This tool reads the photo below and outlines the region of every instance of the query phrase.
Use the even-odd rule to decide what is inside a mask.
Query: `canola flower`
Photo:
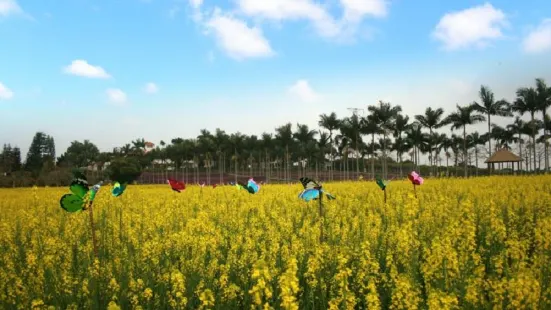
[[[116,198],[104,191],[99,193],[94,203],[94,216],[99,248],[98,259],[94,256],[87,213],[64,213],[57,202],[67,188],[0,189],[0,309],[425,309],[551,309],[551,176],[497,176],[471,179],[428,179],[418,190],[416,199],[408,179],[393,181],[387,190],[387,204],[375,182],[348,182],[324,184],[338,200],[325,201],[323,225],[325,242],[319,243],[320,223],[317,202],[306,203],[296,198],[302,185],[265,185],[257,195],[250,195],[233,187],[201,188],[191,186],[178,195],[164,186],[130,186],[121,197]]]

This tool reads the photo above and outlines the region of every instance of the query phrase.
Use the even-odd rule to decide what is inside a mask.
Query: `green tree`
[[[284,179],[289,181],[290,177],[290,164],[289,166],[290,158],[290,150],[292,151],[294,148],[295,141],[293,138],[292,123],[288,123],[282,126],[275,128],[276,134],[275,138],[280,148],[284,150],[283,155],[284,161]]]
[[[53,137],[49,136],[42,132],[37,132],[33,138],[31,145],[27,154],[25,165],[25,169],[31,172],[34,177],[38,176],[41,170],[45,167],[49,168],[54,166],[55,154],[55,145]]]
[[[368,106],[368,110],[374,117],[377,123],[381,128],[383,132],[383,140],[384,144],[382,145],[383,151],[383,172],[384,178],[388,178],[387,156],[386,152],[387,148],[387,137],[392,130],[393,132],[395,120],[402,110],[400,105],[393,106],[388,102],[379,101],[379,104],[374,106]]]
[[[424,127],[429,129],[429,136],[432,137],[433,135],[433,130],[439,128],[443,126],[443,118],[444,112],[442,108],[433,109],[429,106],[425,111],[424,115],[415,115],[415,119]],[[431,166],[435,165],[434,164],[435,156],[435,150],[436,146],[433,142],[433,139],[429,139],[429,151],[431,162]]]
[[[464,176],[467,177],[468,176],[467,167],[467,148],[466,127],[480,122],[485,121],[485,116],[481,115],[474,114],[475,110],[474,105],[462,106],[457,105],[457,110],[449,115],[444,122],[446,124],[451,124],[451,129],[453,130],[463,128],[463,150],[464,172]]]
[[[119,182],[124,183],[130,183],[138,179],[142,172],[142,168],[140,163],[138,159],[134,157],[119,157],[111,160],[109,165],[106,170],[106,174],[110,180]]]
[[[545,118],[547,115],[547,108],[551,107],[551,87],[548,87],[545,82],[542,78],[537,78],[536,81],[537,105],[539,109],[542,114],[542,120],[545,124]],[[544,125],[543,128],[543,134],[542,142],[544,145],[544,158],[545,172],[548,172],[549,168],[548,143],[548,131]]]
[[[2,172],[9,174],[16,171],[20,170],[21,166],[21,158],[20,149],[17,147],[13,147],[9,144],[4,144],[2,152],[0,155],[0,168]]]
[[[323,128],[329,131],[330,155],[330,161],[331,165],[329,178],[332,180],[333,178],[334,163],[333,165],[334,157],[334,137],[333,135],[334,131],[338,130],[340,126],[341,122],[338,118],[335,112],[328,114],[324,114],[320,115],[320,120],[318,121],[318,125]]]
[[[371,148],[369,152],[371,164],[371,178],[375,179],[375,160],[377,145],[375,141],[375,134],[382,134],[382,129],[378,124],[376,118],[372,113],[362,119],[362,134],[371,136],[371,143],[366,147]],[[398,125],[403,123],[399,122]],[[397,130],[396,126],[394,130]]]
[[[518,116],[516,116],[513,123],[508,125],[507,124],[507,129],[513,133],[518,135],[517,140],[517,141],[519,148],[519,155],[522,159],[523,157],[522,147],[524,142],[522,138],[523,130],[523,129],[525,125],[524,121]],[[519,164],[519,169],[522,170],[522,161],[520,161]]]
[[[532,148],[534,167],[533,165],[535,171],[536,155],[536,136],[538,128],[537,128],[535,120],[535,113],[539,111],[540,106],[538,104],[538,95],[536,89],[529,87],[523,87],[518,89],[516,93],[517,97],[512,106],[512,110],[522,115],[529,112],[531,120],[529,124],[530,128],[532,129],[530,135],[532,139]]]
[[[88,140],[84,140],[84,142],[74,141],[72,142],[64,154],[62,155],[68,166],[81,168],[82,167],[87,167],[96,161],[100,153],[98,147],[92,143]]]
[[[494,94],[489,87],[482,85],[479,91],[480,103],[475,101],[473,104],[474,109],[485,116],[487,120],[488,131],[489,135],[491,131],[491,117],[493,116],[510,117],[514,115],[511,112],[510,104],[504,99],[496,101]],[[492,152],[491,143],[491,139],[488,139],[488,156],[491,156]]]
[[[483,145],[486,143],[486,139],[483,134],[482,136],[477,132],[473,132],[467,136],[467,148],[469,149],[473,148],[475,153],[475,171],[477,177],[478,175],[478,158],[479,156],[478,151],[478,147],[479,145]]]
[[[310,153],[311,145],[316,141],[314,137],[318,134],[316,130],[312,130],[305,124],[301,124],[297,123],[297,129],[293,134],[293,138],[298,142],[297,147],[297,153],[300,164],[299,165],[302,169],[302,161],[306,159],[307,165],[310,165],[310,160],[313,154]],[[303,169],[303,173],[305,173],[305,169]]]

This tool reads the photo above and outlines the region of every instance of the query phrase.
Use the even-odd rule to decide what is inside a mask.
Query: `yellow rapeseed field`
[[[297,198],[302,185],[265,185],[256,196],[229,186],[214,188],[191,186],[179,194],[170,190],[169,186],[129,186],[120,198],[111,197],[111,185],[103,186],[95,200],[94,211],[99,247],[98,260],[94,257],[87,212],[67,213],[59,207],[59,199],[69,188],[0,189],[0,308],[5,309],[315,309],[551,309],[551,176],[527,176],[523,177],[490,177],[467,179],[430,179],[417,189],[418,198],[414,198],[412,185],[406,179],[390,182],[388,189],[388,202],[384,204],[382,192],[374,182],[325,183],[324,187],[338,198],[333,201],[325,201],[324,231],[325,241],[320,243],[320,219],[317,202],[305,203]]]

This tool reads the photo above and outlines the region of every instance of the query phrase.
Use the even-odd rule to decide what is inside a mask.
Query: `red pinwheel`
[[[172,179],[171,180],[169,177],[168,182],[171,187],[171,189],[175,191],[180,193],[181,191],[185,189],[185,184],[182,182]]]

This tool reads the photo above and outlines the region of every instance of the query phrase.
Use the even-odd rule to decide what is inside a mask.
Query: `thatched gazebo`
[[[485,163],[491,164],[492,168],[491,170],[494,170],[495,166],[494,168],[495,163],[512,163],[512,170],[514,173],[515,169],[515,165],[513,164],[517,163],[517,170],[521,169],[520,168],[520,162],[523,160],[519,156],[504,148],[497,150],[492,156],[485,161]]]

